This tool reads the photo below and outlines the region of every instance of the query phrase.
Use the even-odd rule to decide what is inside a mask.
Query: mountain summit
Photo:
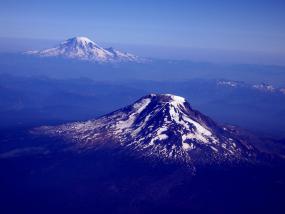
[[[175,162],[184,163],[188,165],[194,165],[198,163],[217,163],[238,161],[248,161],[256,155],[256,151],[254,147],[240,139],[229,130],[218,125],[208,117],[195,110],[193,110],[185,98],[169,94],[151,94],[141,98],[133,104],[97,119],[84,122],[77,122],[51,127],[39,127],[38,132],[53,136],[62,137],[68,141],[73,142],[75,146],[81,149],[89,149],[101,147],[105,145],[115,145],[139,155],[139,156],[152,159],[159,159],[168,162]]]
[[[40,51],[29,51],[24,53],[44,57],[60,57],[97,62],[140,62],[141,60],[140,58],[132,54],[113,49],[114,48],[103,48],[88,38],[86,37],[76,37],[69,39],[62,42],[54,48],[47,49]]]

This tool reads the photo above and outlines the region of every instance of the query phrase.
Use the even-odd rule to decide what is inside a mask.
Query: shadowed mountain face
[[[225,162],[229,162],[252,161],[258,153],[250,143],[240,139],[231,131],[224,127],[219,126],[209,118],[199,112],[192,109],[189,104],[183,97],[167,94],[150,94],[140,99],[133,104],[97,119],[84,122],[79,122],[50,127],[42,127],[35,129],[36,133],[44,134],[61,137],[72,142],[75,147],[85,150],[90,150],[106,146],[114,146],[119,147],[125,150],[134,152],[138,156],[153,160],[156,159],[166,162],[170,162],[181,163],[192,166],[199,164],[206,163],[217,164]]]
[[[0,133],[0,168],[2,172],[0,185],[1,189],[0,200],[3,204],[0,209],[4,213],[156,213],[271,213],[284,213],[284,193],[285,188],[284,161],[257,162],[258,158],[262,156],[251,144],[251,138],[239,135],[239,130],[220,126],[206,116],[193,109],[184,98],[168,94],[151,94],[143,97],[131,105],[94,120],[65,124],[58,126],[40,127],[32,130],[32,134],[26,130]]]
[[[27,54],[44,57],[61,57],[75,59],[80,60],[84,60],[96,62],[140,62],[139,57],[132,54],[119,51],[112,48],[108,48],[106,49],[101,47],[97,44],[89,39],[85,37],[75,37],[64,41],[57,46],[56,47],[40,51],[32,51],[24,52]]]

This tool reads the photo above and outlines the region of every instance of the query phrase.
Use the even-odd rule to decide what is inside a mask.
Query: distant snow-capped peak
[[[122,52],[118,50],[111,48],[105,48],[101,47],[93,41],[86,37],[76,37],[69,39],[62,42],[58,45],[53,48],[43,50],[39,51],[29,51],[24,53],[44,57],[61,57],[74,59],[91,61],[98,62],[142,62],[142,59],[132,54],[126,52]]]
[[[256,84],[252,84],[254,85],[245,82],[232,80],[226,80],[222,79],[216,81],[217,86],[227,87],[234,88],[245,88],[250,89],[257,90],[263,93],[268,93],[285,95],[285,88],[278,88],[273,86],[273,85],[265,83]]]
[[[98,119],[81,122],[71,123],[53,127],[40,127],[37,132],[52,136],[61,137],[75,143],[76,147],[83,149],[91,149],[112,142],[112,144],[128,150],[133,151],[140,156],[149,158],[185,163],[188,165],[194,165],[194,163],[208,162],[215,163],[226,161],[241,160],[247,160],[254,155],[255,149],[249,144],[239,139],[234,134],[220,126],[206,116],[191,108],[189,103],[182,97],[169,94],[150,94],[140,99],[133,104],[104,116]]]

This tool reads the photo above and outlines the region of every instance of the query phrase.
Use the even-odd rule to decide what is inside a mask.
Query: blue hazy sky
[[[284,57],[285,51],[285,0],[170,0],[111,0],[69,1],[51,0],[45,1],[27,0],[23,1],[7,0],[0,0],[0,37],[7,38],[48,39],[60,40],[79,35],[83,35],[100,42],[119,44],[147,45],[149,46],[177,48],[190,48],[202,50],[237,51],[270,54],[274,59],[274,55]]]

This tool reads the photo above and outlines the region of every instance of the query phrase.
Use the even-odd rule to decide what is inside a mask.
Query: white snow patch
[[[142,101],[133,105],[134,112],[130,115],[128,119],[124,121],[120,121],[116,124],[116,128],[115,128],[118,132],[122,132],[125,129],[130,128],[133,124],[136,118],[146,107],[151,101],[150,99],[143,99]]]
[[[153,137],[150,142],[149,145],[154,145],[154,142],[158,140],[163,141],[161,140],[166,140],[168,137],[168,135],[162,133],[166,131],[167,131],[167,127],[163,127],[159,128],[156,132],[156,136]]]
[[[212,146],[210,146],[212,149],[213,150],[216,152],[218,152],[218,149]]]
[[[189,143],[182,142],[182,148],[187,151],[191,150],[195,148],[193,144],[192,143],[188,144]]]

